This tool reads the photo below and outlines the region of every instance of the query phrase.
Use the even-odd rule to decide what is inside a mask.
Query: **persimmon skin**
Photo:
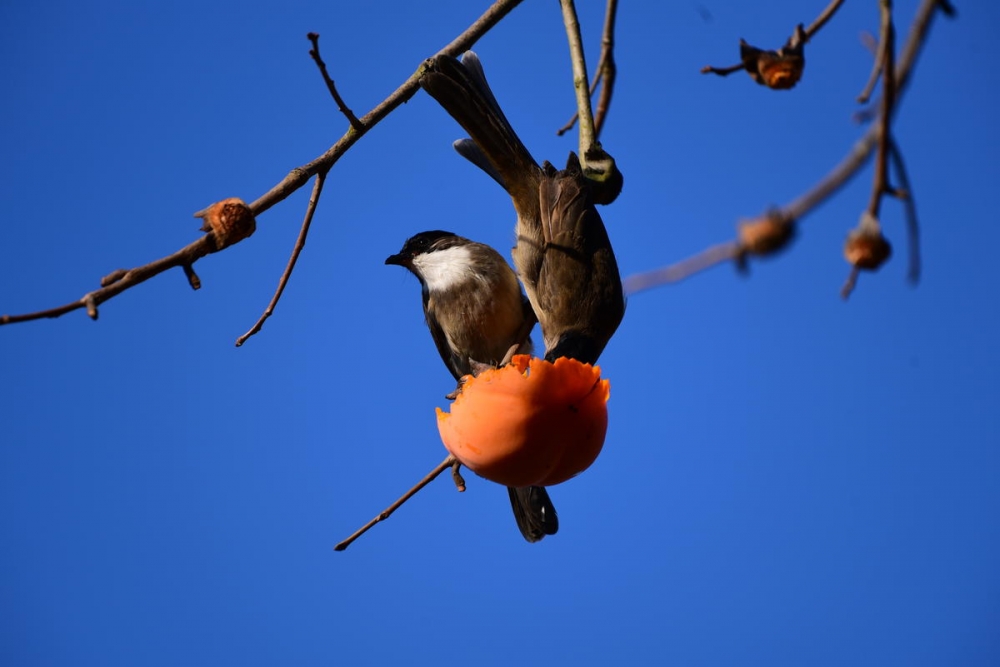
[[[587,469],[601,452],[607,431],[607,401],[610,395],[609,382],[600,378],[600,368],[562,357],[553,363],[518,354],[506,368],[487,371],[474,378],[468,377],[461,393],[447,413],[437,408],[438,429],[445,447],[465,466],[482,477],[507,486],[549,486],[561,483]]]

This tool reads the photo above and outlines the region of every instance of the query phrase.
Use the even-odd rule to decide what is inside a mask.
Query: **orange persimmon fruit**
[[[595,461],[603,446],[608,425],[607,402],[610,394],[609,381],[600,379],[600,368],[568,358],[559,358],[553,363],[526,355],[516,355],[509,366],[484,372],[477,377],[468,377],[458,397],[447,412],[437,408],[438,429],[446,449],[468,468],[482,477],[507,486],[548,486],[563,482],[585,470]]]

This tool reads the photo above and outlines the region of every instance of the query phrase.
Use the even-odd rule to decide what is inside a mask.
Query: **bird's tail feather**
[[[530,153],[518,137],[507,120],[488,85],[480,62],[474,51],[464,53],[461,61],[448,56],[432,57],[419,83],[469,134],[478,150],[468,146],[459,146],[456,141],[456,149],[465,157],[482,168],[508,190],[525,181],[525,174],[536,174],[540,169]],[[491,168],[483,165],[483,157]]]
[[[516,522],[523,536],[527,541],[532,543],[540,541],[546,535],[554,535],[558,530],[558,517],[553,504],[545,488],[538,486],[528,487],[508,487],[509,496]]]

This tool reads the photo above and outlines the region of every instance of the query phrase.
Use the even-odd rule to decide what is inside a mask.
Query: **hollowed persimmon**
[[[482,477],[507,486],[547,486],[561,483],[587,469],[599,455],[605,439],[608,421],[606,404],[610,394],[609,381],[600,379],[600,368],[561,357],[553,363],[523,355],[516,355],[509,366],[487,371],[474,378],[468,377],[460,394],[447,412],[437,408],[438,428],[445,447],[465,466]]]

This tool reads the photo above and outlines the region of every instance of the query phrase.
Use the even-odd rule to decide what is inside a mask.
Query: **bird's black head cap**
[[[439,230],[432,230],[419,233],[407,239],[399,253],[392,255],[385,260],[385,265],[397,265],[408,266],[414,257],[432,250],[449,247],[465,240],[451,232]]]

